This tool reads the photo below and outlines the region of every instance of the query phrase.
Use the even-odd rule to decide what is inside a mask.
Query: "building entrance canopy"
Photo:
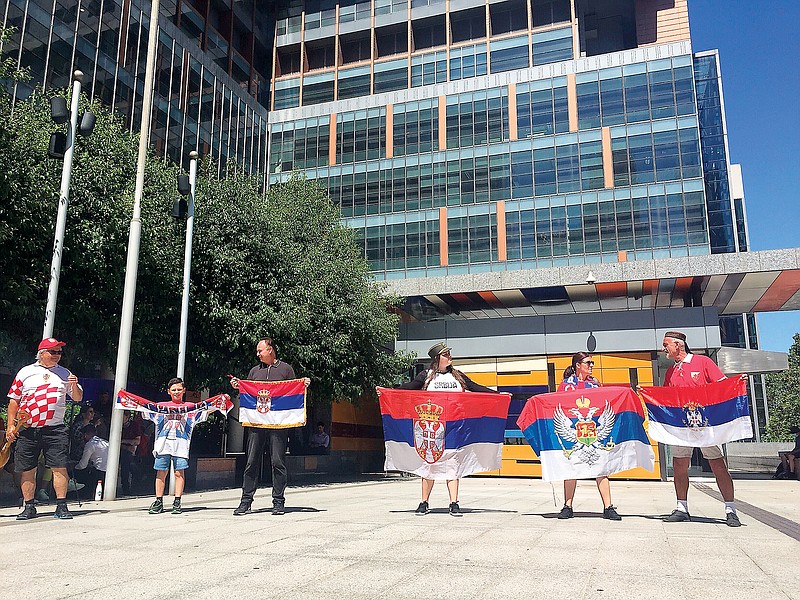
[[[410,322],[443,319],[477,319],[559,314],[571,314],[682,307],[715,307],[720,315],[753,312],[765,312],[800,309],[800,248],[640,261],[575,265],[525,270],[478,273],[427,278],[413,278],[388,282],[390,291],[406,298],[401,310],[405,320]]]

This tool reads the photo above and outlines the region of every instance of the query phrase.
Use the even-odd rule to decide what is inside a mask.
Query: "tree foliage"
[[[794,342],[788,352],[788,369],[779,373],[771,373],[766,375],[767,396],[769,404],[769,421],[766,428],[766,436],[769,441],[793,441],[794,435],[788,431],[791,426],[800,425],[800,333],[796,333],[793,337]]]
[[[293,364],[299,376],[311,376],[316,400],[355,399],[379,384],[388,384],[409,365],[408,357],[391,353],[398,319],[391,311],[393,301],[372,278],[350,230],[341,225],[338,211],[317,184],[298,178],[261,193],[258,179],[236,172],[219,179],[216,165],[206,160],[198,171],[186,373],[189,386],[226,390],[225,372],[243,375],[254,362],[257,338],[270,334],[276,341],[280,357]],[[90,108],[98,118],[93,135],[76,141],[54,335],[69,342],[64,363],[81,376],[98,376],[98,368],[115,366],[129,229],[133,202],[138,138],[100,104],[89,107],[84,99],[82,109]],[[6,102],[0,129],[0,366],[12,371],[29,362],[41,333],[50,272],[62,163],[47,157],[48,136],[57,128],[50,119],[47,96],[36,94],[10,108]],[[160,386],[175,373],[182,288],[185,223],[170,218],[179,168],[152,156],[148,158],[142,207],[142,231],[129,378]]]

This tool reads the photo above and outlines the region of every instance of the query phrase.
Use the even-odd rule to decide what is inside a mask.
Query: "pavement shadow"
[[[463,514],[500,513],[516,513],[519,511],[513,510],[489,509],[473,508],[469,508],[461,507],[461,511]],[[427,514],[444,514],[449,515],[449,508],[431,508]],[[392,510],[388,513],[397,514],[416,514],[416,509],[411,509],[407,510]]]
[[[93,514],[106,514],[112,512],[107,509],[85,509],[70,507],[70,511],[75,518],[86,516]],[[54,507],[46,512],[37,507],[37,516],[30,521],[43,520],[41,519],[48,520],[52,519],[56,508]],[[16,522],[16,517],[22,509],[20,508],[10,513],[8,512],[0,513],[0,520],[5,519],[12,519]]]

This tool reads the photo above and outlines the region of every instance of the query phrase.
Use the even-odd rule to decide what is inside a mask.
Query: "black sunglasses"
[[[62,355],[64,351],[60,350],[55,350],[49,349],[46,351],[52,355]]]

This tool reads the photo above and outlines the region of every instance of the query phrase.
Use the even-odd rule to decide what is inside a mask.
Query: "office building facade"
[[[462,368],[478,381],[514,393],[502,473],[530,473],[528,450],[516,444],[513,422],[527,396],[554,388],[574,351],[594,351],[598,377],[607,384],[657,384],[667,365],[656,353],[665,329],[687,330],[692,347],[715,356],[728,345],[748,352],[759,347],[753,309],[779,309],[776,282],[786,275],[764,258],[758,292],[749,303],[740,292],[747,275],[727,269],[720,256],[748,256],[747,234],[741,170],[729,160],[719,57],[715,51],[693,51],[686,0],[310,0],[285,3],[277,14],[270,121],[269,184],[280,183],[300,171],[327,189],[349,226],[356,230],[374,274],[405,299],[399,347],[425,356],[428,346],[441,339],[451,344]],[[767,419],[762,375],[750,377],[757,440]],[[718,358],[742,366],[729,354]]]
[[[189,152],[194,150],[219,162],[222,174],[231,161],[250,173],[264,173],[267,153],[267,123],[274,14],[274,3],[251,0],[161,0],[155,88],[151,127],[151,143],[159,156],[187,166]],[[85,76],[83,91],[91,100],[98,100],[122,117],[132,132],[140,128],[151,4],[145,0],[2,0],[1,4],[3,28],[14,30],[2,48],[3,56],[29,72],[29,80],[16,84],[11,91],[16,99],[28,97],[35,89],[53,90],[70,87],[73,70],[81,70]]]

